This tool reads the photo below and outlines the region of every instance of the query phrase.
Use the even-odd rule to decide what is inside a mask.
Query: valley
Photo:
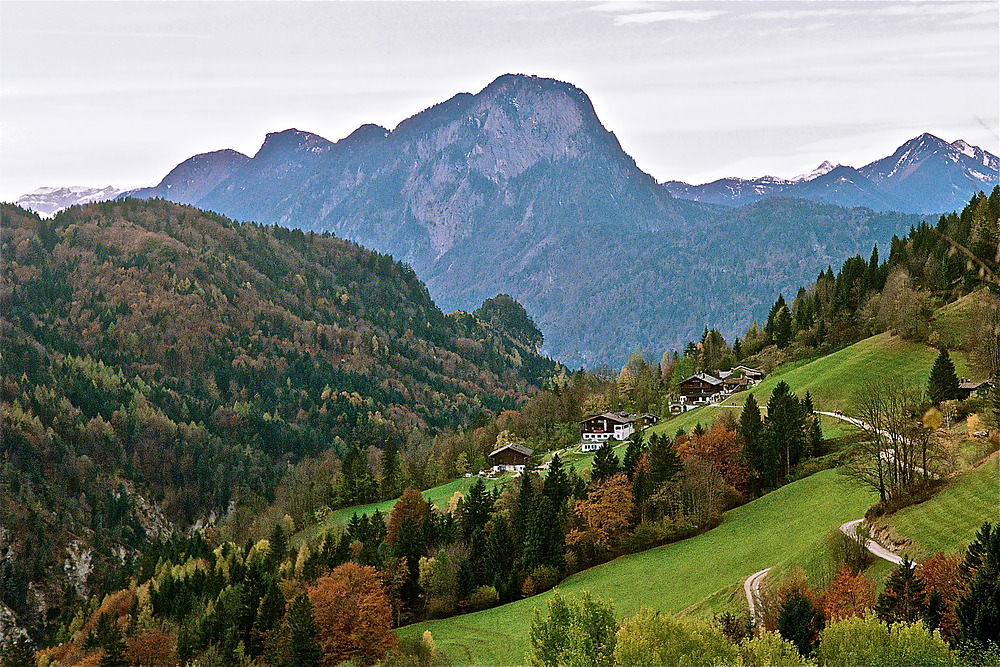
[[[791,198],[785,190],[747,203],[680,199],[635,166],[578,87],[549,79],[506,74],[475,95],[460,94],[389,129],[368,124],[336,144],[298,129],[270,134],[254,157],[225,150],[184,161],[157,186],[110,201],[76,204],[47,218],[13,204],[0,205],[1,286],[0,620],[2,665],[320,664],[542,664],[546,649],[575,664],[625,638],[653,616],[717,639],[719,654],[754,663],[766,644],[795,664],[840,664],[823,656],[846,623],[896,624],[951,662],[989,649],[991,570],[974,555],[992,544],[1000,441],[999,186],[940,216],[847,206],[832,196]],[[924,164],[950,149],[990,166],[990,155],[924,135],[891,157],[916,179],[951,182]],[[873,536],[920,563],[915,571],[874,562],[839,527],[860,517]],[[559,647],[541,647],[544,624],[563,624],[565,599],[604,619],[605,644],[592,641],[598,625],[572,621]],[[906,192],[882,159],[859,171],[894,206]],[[764,568],[760,622],[752,624],[743,585]],[[885,419],[865,434],[840,415]],[[814,619],[806,636],[789,626],[788,614]],[[840,167],[797,182],[819,187]],[[859,592],[854,608],[839,597],[846,587]],[[899,589],[912,574],[927,588]],[[629,428],[610,439],[609,421]]]

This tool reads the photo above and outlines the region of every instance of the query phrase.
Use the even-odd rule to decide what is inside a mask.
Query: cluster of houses
[[[716,375],[700,372],[682,380],[678,386],[678,400],[670,405],[671,413],[680,413],[699,406],[718,403],[734,393],[756,386],[766,376],[763,370],[742,365]],[[644,430],[657,422],[658,416],[651,414],[637,415],[624,412],[608,412],[589,416],[579,422],[581,427],[581,452],[596,452],[607,440],[624,441],[637,431]],[[509,443],[488,454],[491,470],[495,472],[508,471],[522,473],[534,450],[517,443]],[[963,379],[959,386],[964,398],[989,388],[989,383],[970,381]]]
[[[716,375],[700,372],[682,380],[678,385],[678,400],[670,405],[671,413],[680,413],[704,405],[718,403],[734,393],[745,390],[757,385],[765,376],[764,370],[740,365],[728,371],[722,371]]]
[[[671,411],[677,413],[703,405],[720,402],[733,393],[747,389],[759,383],[765,376],[763,370],[740,365],[729,371],[720,372],[718,376],[705,373],[697,373],[679,382],[679,400],[671,405]],[[637,415],[624,412],[608,412],[589,416],[579,422],[581,427],[581,452],[594,452],[609,440],[624,441],[637,431],[644,430],[657,422],[658,416],[651,414]],[[489,453],[489,463],[494,472],[507,471],[522,472],[532,455],[533,450],[518,443],[509,443]]]

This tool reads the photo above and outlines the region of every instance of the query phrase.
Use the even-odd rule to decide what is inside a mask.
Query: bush
[[[491,586],[480,586],[469,597],[467,609],[471,612],[487,609],[497,605],[499,601],[499,597],[495,588]]]
[[[530,575],[534,584],[535,593],[540,593],[550,589],[558,583],[559,579],[559,571],[555,568],[550,566],[542,565],[535,568]]]
[[[735,664],[738,658],[738,651],[725,637],[720,630],[709,625],[703,621],[658,612],[644,606],[635,615],[624,621],[616,636],[616,643],[614,653],[615,663],[619,665],[686,665]]]
[[[675,520],[665,517],[657,521],[649,521],[639,524],[631,535],[626,538],[624,545],[625,550],[630,553],[636,553],[693,536],[699,533],[700,529],[692,523],[682,518]]]
[[[747,667],[794,667],[807,666],[813,664],[807,659],[802,657],[795,645],[785,640],[776,632],[763,631],[758,637],[748,640],[739,645],[739,665]]]
[[[719,629],[726,637],[729,641],[735,644],[745,639],[753,637],[754,622],[748,613],[736,615],[728,611],[721,615],[714,615],[712,625]]]
[[[928,632],[920,622],[911,624],[897,623],[888,626],[880,621],[874,614],[870,613],[863,617],[852,617],[832,623],[821,634],[816,656],[819,665],[834,667],[855,667],[870,666],[901,667],[946,666],[954,664],[954,658],[939,632]]]

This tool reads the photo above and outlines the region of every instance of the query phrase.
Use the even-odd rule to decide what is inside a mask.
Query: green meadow
[[[618,559],[567,578],[557,588],[564,594],[577,595],[585,589],[600,597],[613,599],[618,615],[631,615],[643,604],[673,613],[689,610],[710,615],[714,609],[726,607],[743,579],[756,571],[788,561],[825,538],[828,532],[846,521],[861,517],[877,498],[867,490],[852,484],[837,471],[827,470],[791,484],[725,514],[722,525],[697,537]],[[491,665],[523,663],[527,645],[527,630],[534,608],[543,610],[551,592],[481,612],[408,626],[397,631],[404,636],[418,636],[429,629],[443,660],[451,664]]]
[[[925,386],[934,360],[938,353],[934,348],[882,333],[820,358],[806,362],[793,362],[780,367],[752,391],[759,404],[764,405],[778,382],[785,381],[800,399],[808,390],[817,410],[832,411],[838,409],[850,414],[854,406],[854,394],[871,379],[888,379],[903,385]],[[951,355],[959,376],[967,372],[967,364],[964,354],[953,351]],[[727,403],[743,405],[747,392],[742,392],[729,399]]]
[[[905,508],[881,520],[890,524],[897,534],[912,541],[911,555],[920,563],[939,551],[949,555],[963,552],[986,520],[994,524],[1000,521],[1000,458],[994,454],[976,468],[956,474],[947,481],[947,486],[928,500]]]

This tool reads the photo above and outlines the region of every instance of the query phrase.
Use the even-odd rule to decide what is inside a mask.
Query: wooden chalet
[[[708,403],[711,397],[719,393],[723,390],[723,381],[711,375],[704,373],[698,373],[681,381],[678,386],[682,403]]]
[[[592,415],[580,421],[582,436],[581,452],[597,451],[604,442],[610,439],[619,440],[626,440],[635,430],[634,424],[637,416],[627,413],[621,412],[619,413],[607,413]]]
[[[647,413],[637,418],[640,423],[640,430],[644,430],[649,427],[657,423],[659,416],[649,413]]]
[[[494,470],[505,470],[515,472],[523,472],[534,450],[517,443],[509,443],[490,453],[488,457],[491,465]]]

